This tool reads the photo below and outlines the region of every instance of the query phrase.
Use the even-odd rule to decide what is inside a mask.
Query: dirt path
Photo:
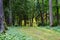
[[[60,40],[60,36],[59,33],[53,32],[55,31],[45,29],[43,28],[44,29],[39,29],[32,27],[23,27],[19,29],[19,30],[27,35],[32,37],[33,39],[34,40]]]

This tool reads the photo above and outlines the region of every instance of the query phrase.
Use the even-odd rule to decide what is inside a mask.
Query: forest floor
[[[45,27],[9,27],[9,29],[6,31],[5,36],[3,35],[3,37],[0,36],[0,40],[2,40],[3,39],[3,40],[60,40],[60,28],[58,32],[56,29],[53,29],[53,28],[50,29],[50,28],[45,28]],[[2,39],[1,38],[2,38]],[[3,38],[4,38],[4,39]]]
[[[27,34],[25,35],[28,35],[32,37],[33,39],[34,40],[60,40],[60,33],[51,29],[47,29],[42,27],[21,27],[23,28],[19,29],[20,30],[25,33]]]

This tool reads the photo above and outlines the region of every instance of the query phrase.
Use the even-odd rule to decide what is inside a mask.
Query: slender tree
[[[53,19],[52,8],[52,0],[49,0],[49,9],[50,21],[50,26],[53,26]]]
[[[9,25],[12,25],[12,13],[11,4],[11,0],[9,0]]]
[[[4,30],[4,17],[3,6],[3,0],[0,0],[0,32],[1,34]]]
[[[39,27],[42,22],[42,15],[41,12],[40,7],[41,9],[40,5],[39,0],[37,0],[36,5],[36,10],[38,14],[37,14],[36,18],[36,22],[38,22],[38,17],[40,17],[41,17],[41,23],[38,24]],[[40,15],[41,15],[41,16],[40,16]]]
[[[58,0],[56,0],[56,8],[57,14],[56,12],[57,18],[57,22],[59,25],[59,11],[58,4]]]
[[[43,17],[44,11],[44,0],[42,0],[42,19],[41,17],[42,21],[42,27],[44,24],[44,18],[43,20],[44,15]]]

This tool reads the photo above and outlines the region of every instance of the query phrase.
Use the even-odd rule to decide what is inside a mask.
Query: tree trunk
[[[4,18],[3,7],[3,0],[0,0],[0,32],[1,34],[4,30]]]
[[[50,26],[53,26],[53,19],[52,8],[52,0],[49,0],[49,9],[50,21]]]
[[[14,27],[15,23],[15,13],[13,13],[12,16],[12,24]]]
[[[47,20],[48,22],[47,17],[47,11],[46,14],[46,26],[47,24]]]
[[[18,25],[21,26],[22,26],[22,19],[19,18]]]
[[[24,26],[26,26],[26,20],[24,18]]]
[[[33,19],[31,17],[30,22],[30,26],[33,26]]]
[[[44,18],[43,20],[44,15],[43,17],[44,11],[44,0],[42,0],[42,15],[41,15],[42,27],[44,24]]]
[[[56,12],[57,18],[57,22],[59,25],[59,11],[58,4],[58,0],[56,0],[56,8],[57,14]]]
[[[11,4],[11,0],[9,0],[9,24],[11,27],[12,23],[12,15]]]

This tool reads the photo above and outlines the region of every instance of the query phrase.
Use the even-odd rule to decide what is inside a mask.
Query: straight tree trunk
[[[44,24],[44,18],[43,20],[44,15],[43,17],[44,11],[44,0],[42,0],[42,16],[41,14],[42,18],[41,17],[42,21],[42,27]]]
[[[49,0],[49,9],[50,21],[50,26],[53,26],[53,19],[52,8],[52,0]]]
[[[4,30],[4,17],[3,6],[3,0],[0,0],[0,32],[1,34]]]
[[[9,0],[9,24],[11,27],[12,23],[12,15],[11,4],[11,0]]]
[[[46,13],[46,26],[47,24],[47,11]]]
[[[12,24],[14,27],[15,23],[15,14],[11,14],[13,15],[12,18]]]
[[[33,19],[31,17],[30,22],[30,26],[34,25],[33,24]]]
[[[24,18],[24,26],[26,26],[26,20]]]
[[[19,18],[18,25],[21,26],[22,26],[22,18],[21,20],[19,16]]]
[[[56,0],[56,8],[57,12],[56,10],[57,14],[56,12],[57,18],[57,22],[59,25],[59,11],[58,4],[58,0]]]

